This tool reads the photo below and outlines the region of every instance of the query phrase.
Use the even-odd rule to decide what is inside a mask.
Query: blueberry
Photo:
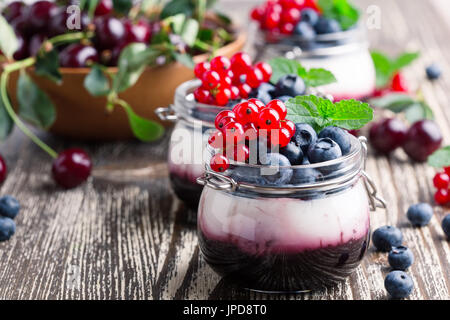
[[[311,163],[318,163],[333,160],[338,158],[342,156],[341,150],[338,144],[329,138],[323,138],[318,140],[313,144],[309,146],[308,153],[308,158]]]
[[[343,155],[344,155],[348,154],[351,150],[351,142],[350,135],[346,130],[336,127],[330,126],[323,129],[318,136],[320,138],[329,138],[336,142],[339,146],[341,150]]]
[[[313,26],[318,22],[319,18],[319,17],[318,13],[314,10],[310,8],[306,8],[301,11],[301,21],[307,23],[311,26]]]
[[[400,247],[393,247],[389,253],[388,258],[389,263],[392,268],[396,270],[405,270],[411,266],[413,264],[414,260],[414,256],[412,252],[409,248],[402,246],[398,246]]]
[[[440,66],[434,63],[426,68],[426,73],[429,80],[435,80],[440,78],[442,73]]]
[[[0,199],[0,216],[8,217],[9,218],[14,219],[18,214],[20,210],[20,205],[19,203],[14,197],[10,196],[5,196],[1,198]]]
[[[294,34],[299,36],[304,40],[310,41],[315,39],[316,37],[316,33],[314,29],[309,23],[303,21],[299,21],[301,22],[297,23],[294,29]]]
[[[285,95],[283,96],[276,97],[276,99],[280,100],[285,103],[290,99],[294,98],[291,96],[287,96]]]
[[[292,165],[298,165],[302,164],[303,158],[303,154],[302,149],[293,142],[291,142],[285,147],[280,149],[280,154],[284,155],[289,161]]]
[[[294,170],[293,175],[290,183],[295,185],[304,184],[308,184],[316,182],[322,180],[323,176],[321,172],[315,169],[309,168],[297,168],[295,169]]]
[[[261,178],[260,169],[258,168],[239,166],[235,166],[237,167],[232,168],[230,176],[232,178],[237,182],[243,182],[258,185],[263,185],[265,184],[265,180]]]
[[[450,239],[450,214],[443,219],[442,223],[442,227],[444,232],[449,239]]]
[[[414,285],[412,278],[408,274],[403,271],[392,271],[386,276],[384,284],[386,289],[393,299],[402,299],[408,297],[411,293],[413,289]]]
[[[318,21],[314,27],[317,34],[325,34],[334,33],[342,31],[342,29],[338,21],[334,19],[330,19],[321,17]]]
[[[295,142],[298,146],[300,146],[305,156],[307,153],[308,149],[310,145],[315,143],[317,139],[317,134],[315,130],[308,124],[300,123],[298,123],[294,126],[296,127],[296,131],[294,135],[291,140]]]
[[[384,226],[375,230],[372,235],[372,240],[374,245],[379,251],[388,252],[393,248],[391,247],[397,247],[401,246],[403,240],[403,236],[401,231],[397,228],[392,226]]]
[[[306,86],[303,79],[297,75],[292,74],[288,74],[281,77],[278,81],[276,85],[276,93],[279,97],[285,95],[294,97],[304,95],[306,90]]]
[[[414,205],[410,206],[407,212],[407,216],[408,220],[412,223],[413,226],[419,227],[428,225],[431,219],[433,214],[433,210],[431,206],[429,204],[425,203],[419,203]]]
[[[261,173],[262,177],[268,185],[272,185],[276,186],[288,184],[291,179],[294,171],[290,168],[285,168],[291,166],[291,164],[288,159],[284,156],[278,153],[269,153],[266,160],[268,160],[262,165],[271,166],[266,168],[261,168]]]
[[[272,95],[275,91],[275,87],[271,84],[269,83],[262,83],[259,87],[253,90],[252,91],[249,96],[252,98],[255,98],[262,101],[264,104],[268,104],[272,99]]]
[[[0,217],[0,242],[3,241],[9,240],[16,230],[16,226],[14,221],[11,219],[7,217]]]
[[[304,155],[302,163],[302,165],[309,165],[310,164],[309,160],[306,155]]]

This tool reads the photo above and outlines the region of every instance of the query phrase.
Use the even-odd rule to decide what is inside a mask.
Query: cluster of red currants
[[[315,0],[269,0],[260,6],[254,8],[251,13],[251,18],[259,23],[261,29],[275,33],[288,34],[292,34],[296,25],[301,19],[301,11],[308,8],[312,9],[318,13],[321,12]]]
[[[196,65],[194,71],[197,78],[202,80],[202,86],[195,90],[194,94],[196,101],[211,105],[225,106],[231,101],[239,99],[247,99],[253,89],[258,88],[261,83],[269,81],[272,75],[272,68],[268,63],[260,62],[253,66],[251,57],[247,53],[239,52],[234,55],[229,59],[223,56],[218,56],[214,58],[209,62],[203,62]]]
[[[230,158],[235,161],[244,163],[248,162],[251,150],[263,140],[268,149],[277,146],[281,148],[287,146],[295,133],[295,124],[291,121],[286,119],[287,113],[287,109],[284,103],[279,100],[273,100],[266,105],[258,99],[251,99],[238,104],[231,110],[225,110],[219,113],[215,120],[215,126],[217,130],[209,138],[208,142],[210,146],[221,151],[212,157],[210,161],[210,165],[211,169],[217,172],[224,172],[230,167]]]
[[[436,174],[433,180],[433,183],[437,190],[434,196],[434,198],[437,204],[441,205],[445,205],[450,203],[450,167],[446,167],[445,169],[444,167],[444,172],[440,172]]]
[[[118,58],[124,47],[131,43],[149,43],[154,27],[151,23],[144,19],[138,19],[134,21],[125,17],[121,18],[114,17],[113,0],[100,0],[96,8],[92,22],[86,12],[82,12],[79,28],[75,25],[73,30],[69,30],[67,24],[70,19],[69,13],[67,13],[67,6],[60,6],[50,1],[38,1],[29,6],[20,0],[10,3],[1,13],[11,25],[16,33],[20,45],[14,56],[14,60],[22,60],[30,56],[36,55],[42,44],[46,39],[73,31],[82,31],[95,26],[95,37],[92,44],[82,44],[78,43],[63,47],[59,55],[61,66],[74,68],[87,67],[89,62],[101,62],[107,65],[117,65]]]

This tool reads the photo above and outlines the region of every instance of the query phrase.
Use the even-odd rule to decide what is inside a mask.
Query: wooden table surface
[[[165,161],[168,137],[158,143],[148,144],[132,142],[87,144],[43,134],[44,139],[58,150],[72,146],[80,146],[88,149],[94,159],[96,170],[93,179],[76,190],[62,191],[55,187],[49,177],[50,159],[18,131],[9,140],[0,146],[0,151],[6,158],[10,168],[9,178],[0,190],[0,194],[12,194],[20,200],[23,208],[17,220],[17,234],[8,242],[0,243],[0,299],[245,299],[387,299],[382,280],[388,271],[386,254],[378,254],[371,248],[364,262],[346,282],[326,291],[300,295],[280,295],[270,296],[242,291],[224,282],[207,266],[199,253],[195,224],[191,223],[196,214],[188,211],[174,196],[170,189]],[[406,245],[413,250],[416,260],[409,273],[415,282],[415,290],[409,299],[450,299],[450,248],[439,225],[446,212],[443,208],[435,207],[435,214],[427,228],[413,229],[407,221],[405,213],[409,205],[419,201],[432,202],[433,193],[432,178],[435,170],[423,164],[412,164],[401,150],[389,158],[370,156],[367,169],[378,185],[382,195],[389,202],[388,209],[372,213],[372,227],[388,224],[397,225],[403,232]],[[408,49],[422,51],[421,58],[406,73],[417,85],[421,84],[426,99],[431,106],[448,145],[450,141],[450,43],[448,39],[450,27],[442,13],[447,1],[399,0],[357,1],[363,10],[373,4],[380,6],[382,17],[382,29],[369,31],[372,47],[395,53]],[[242,21],[246,21],[246,13],[255,1],[233,1],[221,1],[221,7]],[[425,64],[438,61],[446,75],[434,84],[423,81]]]

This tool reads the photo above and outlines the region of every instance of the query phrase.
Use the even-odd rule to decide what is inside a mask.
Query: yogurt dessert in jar
[[[369,97],[374,93],[376,85],[376,77],[374,65],[369,50],[369,45],[363,24],[359,18],[359,11],[346,1],[347,8],[351,13],[351,17],[342,13],[338,7],[320,8],[320,2],[312,1],[279,0],[277,1],[269,1],[253,9],[251,17],[259,23],[259,29],[255,43],[263,59],[267,60],[274,57],[283,56],[301,61],[306,68],[324,68],[330,71],[335,75],[337,82],[323,87],[324,91],[334,96],[335,100],[349,99],[353,98],[359,100]]]
[[[287,142],[281,137],[277,142],[279,149],[274,148],[273,131],[270,136],[271,149],[263,151],[268,142],[257,135],[256,149],[251,147],[251,139],[244,144],[249,145],[249,154],[238,156],[227,151],[229,144],[223,149],[215,148],[204,176],[198,180],[200,184],[205,185],[198,210],[198,229],[200,249],[206,262],[221,275],[245,288],[267,292],[295,292],[321,289],[344,280],[355,271],[367,251],[370,234],[370,210],[377,200],[384,204],[376,195],[376,189],[368,193],[368,189],[374,187],[364,170],[367,149],[364,138],[358,139],[341,129],[333,126],[326,127],[317,132],[308,124],[296,123]],[[287,121],[282,116],[277,119],[271,118],[271,123]],[[263,109],[258,117],[260,124],[269,117],[262,115]],[[257,164],[252,164],[251,154],[256,151]],[[264,107],[275,109],[279,115],[284,109],[272,108],[273,103]],[[280,131],[290,126],[280,123]]]

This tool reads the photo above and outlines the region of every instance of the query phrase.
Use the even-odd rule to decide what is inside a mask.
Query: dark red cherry
[[[14,19],[18,17],[22,14],[26,7],[26,5],[21,1],[13,1],[7,6],[6,7],[1,13],[8,22],[10,22]]]
[[[7,174],[7,168],[6,163],[1,155],[0,156],[0,185],[6,180]]]
[[[96,8],[95,12],[95,16],[103,16],[111,13],[113,9],[113,4],[112,0],[100,0]]]
[[[406,138],[407,128],[405,124],[401,120],[394,118],[390,119],[384,119],[379,122],[374,124],[370,129],[369,137],[372,147],[377,151],[381,153],[386,154],[390,153],[403,144]]]
[[[30,39],[29,46],[29,54],[32,56],[36,56],[41,47],[43,43],[46,39],[46,36],[43,34],[36,34]]]
[[[33,30],[33,32],[46,30],[49,22],[52,15],[52,11],[56,8],[55,4],[49,1],[38,1],[33,3],[30,8],[27,16],[28,16],[30,26]]]
[[[132,43],[136,42],[141,43],[149,43],[151,36],[151,27],[149,23],[142,19],[135,23],[127,19],[124,23],[126,33],[125,40],[128,43]]]
[[[403,146],[404,151],[414,160],[419,162],[423,162],[427,160],[428,156],[438,149],[441,145],[443,140],[442,134],[439,128],[435,122],[430,120],[422,120],[413,124],[408,131],[405,142]]]
[[[90,157],[83,149],[73,148],[64,151],[60,153],[53,163],[52,170],[53,177],[56,183],[62,187],[68,189],[74,188],[86,181],[89,176],[90,176],[92,168],[92,163]]]
[[[121,44],[124,40],[126,35],[125,28],[122,22],[118,19],[114,17],[107,16],[101,17],[95,19],[94,23],[96,28],[96,33],[99,46],[103,49],[111,49]]]
[[[130,44],[126,42],[122,42],[121,44],[115,47],[111,50],[111,56],[108,62],[107,61],[107,65],[112,66],[117,66],[119,61],[120,55],[124,48]]]
[[[77,68],[88,67],[90,62],[98,62],[99,60],[98,54],[96,49],[91,46],[84,45],[80,44],[72,44],[64,49],[59,55],[60,61],[60,67]]]
[[[52,11],[52,17],[49,23],[49,29],[48,31],[49,35],[54,36],[66,33],[70,31],[75,31],[73,32],[85,30],[89,23],[90,23],[90,19],[88,15],[84,12],[81,13],[80,28],[76,26],[72,29],[68,29],[67,23],[70,17],[66,10],[66,6]]]
[[[16,35],[18,42],[18,48],[14,54],[13,53],[13,58],[16,60],[22,60],[27,58],[30,56],[29,53],[29,47],[27,42],[25,38],[19,34],[16,34]]]
[[[20,33],[22,35],[27,36],[27,37],[31,35],[32,31],[32,30],[29,26],[29,22],[28,18],[24,15],[22,15],[12,20],[10,24],[16,33]]]

